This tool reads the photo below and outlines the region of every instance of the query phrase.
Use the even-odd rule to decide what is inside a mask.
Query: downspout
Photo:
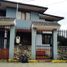
[[[18,10],[18,4],[17,2],[16,13],[16,18],[17,20]]]

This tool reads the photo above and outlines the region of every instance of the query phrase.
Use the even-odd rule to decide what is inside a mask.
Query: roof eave
[[[46,19],[45,18],[49,20],[58,21],[62,20],[63,19],[65,18],[63,17],[58,16],[47,14],[40,14],[40,17],[45,17],[42,19]],[[52,17],[54,19],[50,19]],[[50,18],[46,18],[49,17],[50,17]]]
[[[21,5],[21,6],[27,6],[28,8],[27,9],[29,8],[30,10],[37,11],[37,12],[43,13],[48,9],[47,7],[37,6],[36,5],[31,5],[31,4],[24,4],[24,3],[19,3],[19,2],[12,2],[12,1],[1,1],[1,2],[5,2],[6,3],[7,2],[7,3],[10,3],[16,5],[16,6],[12,6],[12,7],[17,8],[17,4],[19,4],[19,6]],[[33,9],[33,8],[35,8]],[[9,6],[8,6],[9,7]],[[20,8],[20,7],[19,8]],[[22,9],[22,8],[21,8]],[[38,10],[37,9],[38,9]]]

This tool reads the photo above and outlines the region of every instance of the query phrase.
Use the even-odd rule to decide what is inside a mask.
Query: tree
[[[58,46],[67,46],[67,38],[66,38],[62,36],[58,36],[58,42],[59,42]]]

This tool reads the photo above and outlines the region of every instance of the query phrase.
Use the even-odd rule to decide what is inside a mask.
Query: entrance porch
[[[14,21],[15,22],[13,18],[12,20],[10,19],[9,21],[5,20],[0,20],[1,26],[3,26],[4,29],[7,29],[8,28],[10,32],[9,38],[10,36],[9,41],[9,51],[8,49],[9,53],[9,58],[11,59],[15,58],[19,58],[20,55],[24,53],[28,53],[26,54],[28,55],[30,59],[41,59],[46,60],[44,59],[49,59],[54,58],[52,59],[57,59],[58,54],[57,53],[57,30],[59,29],[59,25],[56,23],[51,23],[53,24],[49,23],[44,23],[46,22],[41,23],[41,22],[32,23],[31,29],[26,30],[25,28],[24,30],[22,29],[20,30],[16,29],[15,25]],[[5,47],[6,43],[6,38],[5,39],[3,37],[4,43],[2,42],[4,44],[4,48],[7,48]],[[6,33],[5,32],[5,37],[6,37]],[[1,23],[4,22],[3,24]]]
[[[15,34],[14,36],[15,32],[15,26],[14,28],[15,24],[15,20],[12,18],[2,18],[4,17],[0,18],[0,59],[7,59],[11,57],[13,58],[13,53],[14,53],[11,49],[15,50],[13,48],[14,42],[14,38]],[[12,54],[11,55],[11,53],[12,53]]]
[[[30,29],[27,30],[27,29],[24,30],[22,29],[16,32],[16,36],[17,40],[16,38],[17,43],[16,41],[15,45],[16,49],[14,50],[17,51],[18,50],[17,54],[20,55],[24,53],[24,52],[27,53],[28,53],[30,59],[44,60],[47,59],[57,59],[58,54],[57,49],[57,29],[59,29],[59,26],[46,26],[41,24],[40,26],[40,23],[36,25],[36,24],[33,23],[30,31]],[[22,47],[19,49],[21,49],[20,51],[17,47],[19,47],[20,46]],[[19,46],[16,47],[16,46],[17,44]],[[16,57],[16,52],[15,55]]]
[[[17,29],[16,30],[16,35],[15,39],[14,52],[14,57],[15,59],[19,59],[22,54],[24,54],[28,56],[28,59],[31,59],[31,45],[32,47],[31,42],[31,31],[29,30]]]
[[[38,60],[52,59],[53,55],[52,57],[52,46],[53,48],[52,43],[52,36],[53,38],[52,33],[50,30],[49,32],[47,31],[48,32],[44,31],[46,32],[41,31],[37,31],[36,33],[36,37],[35,40],[32,39],[35,39],[33,37],[35,36],[31,35],[36,32],[32,32],[32,30],[30,30],[24,29],[26,30],[22,29],[16,29],[16,35],[14,49],[14,58],[17,59],[23,54],[26,54],[27,55],[29,59],[34,59],[34,58]],[[36,41],[35,45],[31,45],[33,44],[33,40],[34,41]],[[35,52],[34,54],[34,50],[35,48]]]

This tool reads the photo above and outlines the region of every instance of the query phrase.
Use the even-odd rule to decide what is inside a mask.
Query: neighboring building
[[[5,1],[1,1],[0,4],[0,49],[6,48],[9,49],[9,58],[19,57],[19,55],[23,54],[25,52],[29,54],[30,56],[31,54],[32,59],[46,59],[50,58],[48,59],[54,58],[52,59],[57,59],[58,54],[57,51],[57,31],[60,27],[61,26],[57,23],[58,21],[63,19],[63,17],[56,16],[50,15],[43,13],[49,8],[38,6],[37,6],[26,4],[14,2]]]

